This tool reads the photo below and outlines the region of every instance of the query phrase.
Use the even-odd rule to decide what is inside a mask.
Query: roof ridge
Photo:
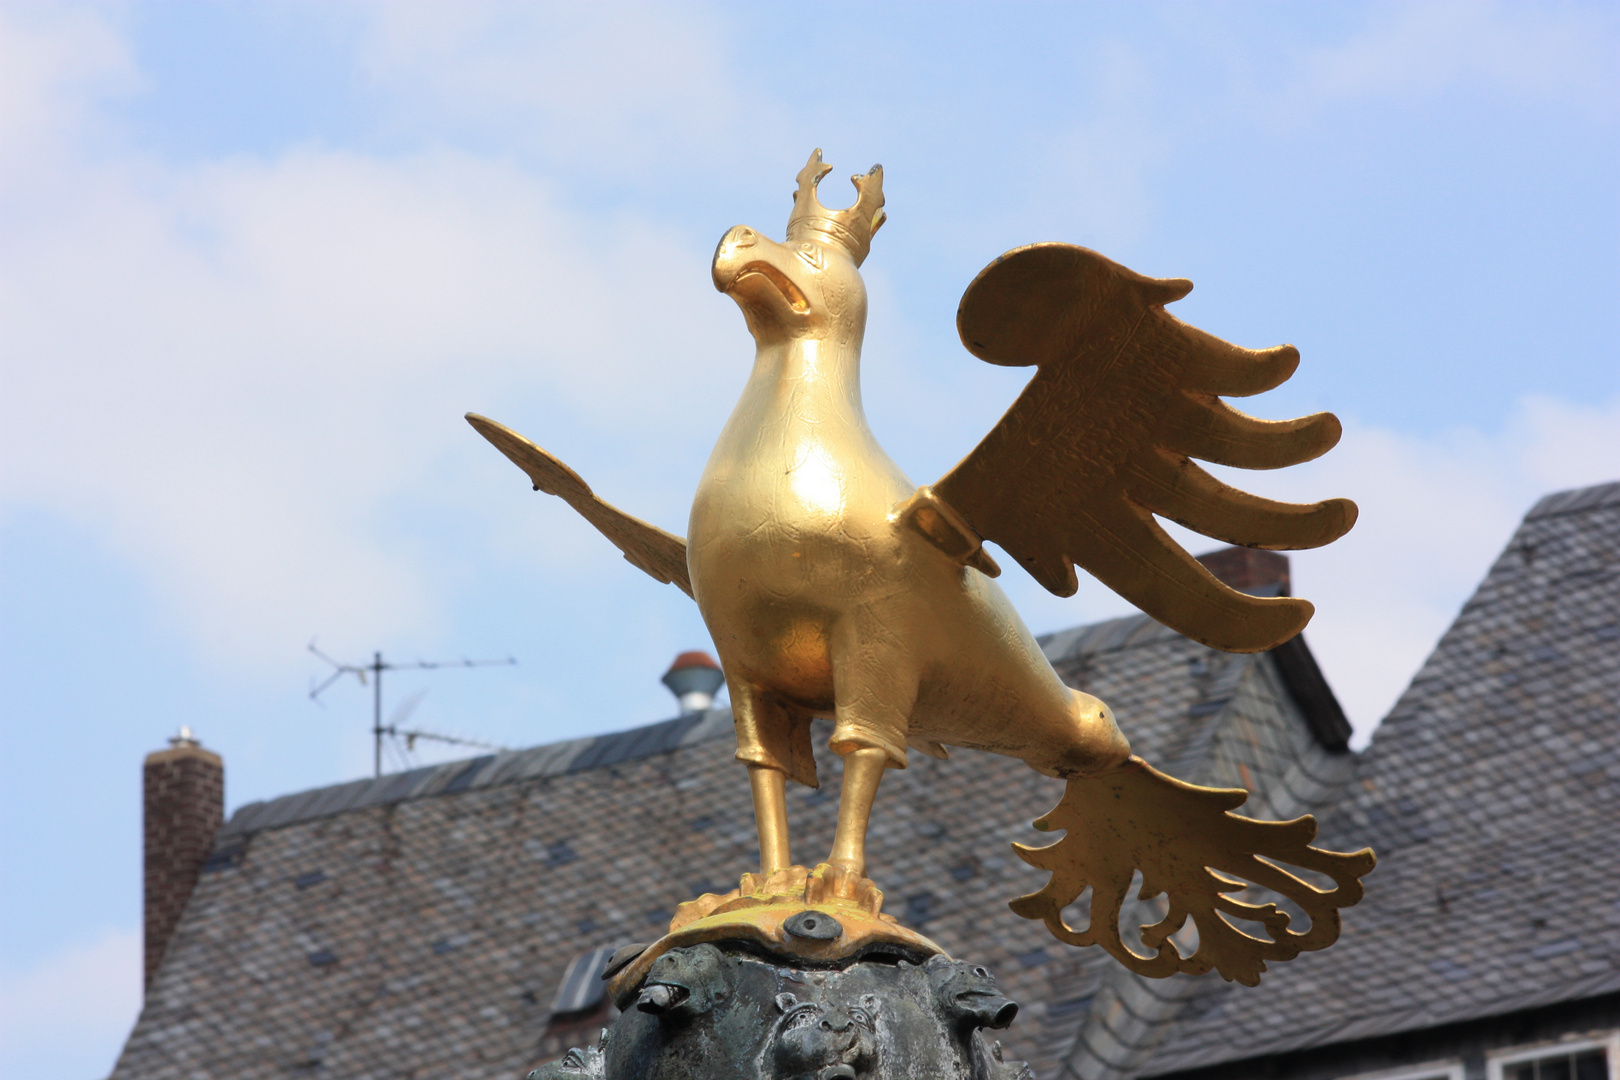
[[[1524,516],[1525,521],[1620,505],[1620,480],[1551,493],[1540,498]]]
[[[729,733],[733,727],[729,708],[708,710],[628,729],[439,764],[373,778],[344,781],[245,804],[237,808],[219,832],[219,841],[234,843],[247,834],[361,808],[541,777],[590,770],[657,754]],[[1148,625],[1161,628],[1166,636],[1176,634],[1141,613],[1110,618],[1039,636],[1038,640],[1051,661],[1080,652],[1094,652],[1146,644],[1162,635],[1143,629]]]
[[[729,707],[706,710],[629,729],[449,762],[373,778],[346,781],[246,804],[236,809],[218,834],[217,844],[237,841],[244,835],[366,807],[544,777],[596,769],[665,752],[728,734],[733,728]]]
[[[217,846],[233,846],[245,835],[362,808],[542,777],[592,770],[669,751],[730,733],[732,728],[730,708],[709,710],[624,730],[443,763],[379,777],[345,781],[238,806],[218,834]],[[1137,613],[1107,618],[1036,637],[1049,662],[1145,646],[1182,635],[1145,614]]]

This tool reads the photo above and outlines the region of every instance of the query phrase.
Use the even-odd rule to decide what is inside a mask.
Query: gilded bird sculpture
[[[1347,499],[1298,506],[1265,500],[1225,485],[1192,461],[1271,469],[1315,458],[1335,445],[1341,428],[1330,413],[1277,423],[1250,418],[1220,399],[1259,393],[1287,380],[1299,360],[1293,347],[1243,350],[1164,312],[1192,283],[1144,277],[1085,248],[1051,242],[1016,248],[993,261],[967,288],[956,319],[964,346],[990,364],[1035,367],[1034,376],[999,423],[961,462],[931,486],[915,486],[876,442],[862,408],[859,367],[868,306],[860,267],[884,218],[881,167],[853,178],[857,202],[836,212],[821,205],[817,186],[828,170],[818,149],[800,173],[784,243],[741,225],[723,235],[712,263],[713,284],[739,305],[757,347],[752,372],[702,474],[684,540],[612,508],[560,460],[506,427],[472,413],[467,420],[546,492],[566,500],[647,574],[678,586],[697,602],[727,677],[741,760],[750,778],[762,864],[735,892],[682,905],[671,939],[735,912],[794,898],[878,912],[882,897],[866,876],[865,833],[884,770],[905,767],[910,751],[944,757],[951,746],[1009,755],[1067,783],[1064,800],[1035,826],[1067,831],[1052,847],[1017,849],[1028,863],[1053,872],[1047,887],[1012,904],[1073,945],[1097,944],[1146,976],[1217,969],[1227,978],[1256,983],[1267,962],[1329,945],[1339,934],[1338,909],[1357,901],[1372,853],[1339,854],[1312,847],[1314,821],[1258,822],[1229,813],[1247,793],[1185,785],[1134,757],[1108,706],[1062,682],[998,585],[991,541],[1054,594],[1075,593],[1077,565],[1176,631],[1216,648],[1247,653],[1271,648],[1297,634],[1313,613],[1304,599],[1245,596],[1217,580],[1158,525],[1156,514],[1228,543],[1275,549],[1319,547],[1350,529],[1357,511]],[[826,861],[808,870],[790,859],[785,783],[817,784],[811,719],[828,717],[844,770],[835,838]],[[1135,870],[1143,875],[1142,899],[1164,894],[1163,918],[1140,931],[1145,954],[1126,946],[1117,927]],[[1311,916],[1309,930],[1293,931],[1287,910],[1234,897],[1251,883],[1286,897]],[[1091,925],[1076,931],[1061,914],[1089,886]],[[1171,938],[1191,918],[1198,945],[1184,956]],[[1283,862],[1328,877],[1323,889],[1282,868]],[[1236,930],[1231,919],[1258,924],[1264,938]],[[903,934],[885,915],[873,933]]]

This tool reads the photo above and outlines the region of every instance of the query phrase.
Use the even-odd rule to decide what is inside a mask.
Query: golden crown
[[[816,148],[797,177],[798,186],[794,196],[794,208],[788,221],[787,236],[789,240],[812,239],[825,243],[835,243],[849,252],[858,267],[869,252],[871,238],[885,221],[881,165],[874,165],[867,174],[851,176],[858,193],[857,201],[845,210],[831,211],[823,206],[816,195],[819,182],[833,167],[823,162],[821,148]]]

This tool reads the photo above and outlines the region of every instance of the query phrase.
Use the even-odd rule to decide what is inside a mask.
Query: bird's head
[[[857,344],[864,329],[867,295],[858,269],[869,249],[871,238],[884,221],[881,165],[851,179],[858,191],[857,203],[841,211],[828,211],[815,194],[819,181],[832,168],[824,164],[818,148],[799,175],[785,243],[779,243],[746,226],[735,226],[722,237],[713,260],[713,281],[719,290],[731,296],[742,309],[752,334],[761,345],[797,338],[835,338],[852,336]]]

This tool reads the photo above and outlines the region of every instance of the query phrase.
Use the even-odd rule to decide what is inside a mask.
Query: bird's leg
[[[855,880],[865,877],[865,843],[871,809],[888,760],[888,752],[880,748],[864,747],[851,750],[842,757],[844,771],[837,826],[829,864]]]
[[[884,619],[860,616],[839,621],[830,641],[836,701],[834,730],[828,744],[843,760],[843,778],[834,843],[826,864],[811,873],[821,879],[816,889],[825,888],[836,898],[870,904],[874,914],[881,904],[881,894],[866,877],[866,838],[871,810],[885,769],[891,765],[904,767],[910,716],[917,697],[919,682],[916,661]]]
[[[738,758],[747,764],[761,855],[760,883],[791,867],[785,789],[788,776],[815,785],[814,759],[808,739],[808,720],[796,721],[775,697],[747,679],[741,672],[726,670],[738,740]]]
[[[786,775],[779,770],[766,766],[750,763],[748,769],[760,846],[762,876],[767,878],[774,873],[791,866],[785,796]]]

